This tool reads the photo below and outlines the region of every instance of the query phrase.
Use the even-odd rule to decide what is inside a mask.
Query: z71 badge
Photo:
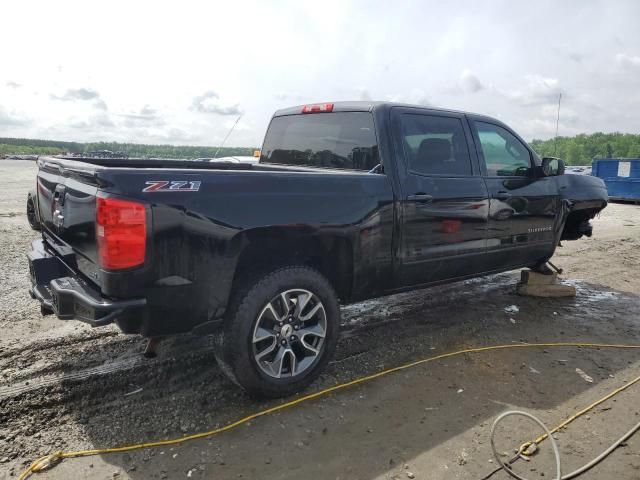
[[[166,181],[148,181],[144,183],[148,186],[143,189],[142,192],[198,192],[202,181]]]

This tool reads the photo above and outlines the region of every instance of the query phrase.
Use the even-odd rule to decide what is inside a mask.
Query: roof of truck
[[[307,105],[316,105],[333,104],[332,112],[359,111],[371,111],[376,108],[381,106],[394,107],[419,108],[419,109],[443,112],[459,114],[472,115],[475,117],[482,117],[496,121],[498,120],[488,116],[470,112],[456,110],[423,105],[409,104],[397,102],[381,101],[341,101],[339,102],[319,102]],[[274,113],[274,117],[287,115],[300,114],[305,106],[304,104],[278,110]]]

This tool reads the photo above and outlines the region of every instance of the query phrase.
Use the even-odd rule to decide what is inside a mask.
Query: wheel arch
[[[327,278],[341,301],[346,301],[351,297],[353,282],[353,251],[351,241],[343,235],[327,232],[320,232],[314,228],[303,226],[261,227],[240,233],[236,243],[241,246],[232,283],[232,292],[237,291],[248,277],[258,276],[283,266],[293,265],[307,266],[313,268]]]

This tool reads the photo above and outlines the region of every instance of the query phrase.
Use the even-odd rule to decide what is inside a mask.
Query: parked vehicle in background
[[[139,160],[101,158],[73,159],[42,157],[39,161],[37,205],[43,228],[42,239],[33,243],[29,257],[33,296],[41,302],[44,313],[53,312],[61,319],[78,319],[96,327],[115,322],[124,332],[156,337],[186,332],[216,335],[216,356],[226,374],[253,395],[271,397],[289,395],[306,387],[318,376],[335,351],[340,323],[339,304],[524,267],[542,269],[560,242],[591,234],[590,220],[608,204],[603,181],[590,176],[564,175],[564,163],[558,158],[541,158],[503,122],[482,115],[382,102],[343,102],[292,107],[275,113],[268,128],[258,163]]]
[[[118,151],[114,152],[110,150],[96,150],[94,151],[90,151],[80,155],[81,156],[93,158],[118,159],[124,159],[128,158],[128,154],[122,151]]]
[[[28,154],[11,154],[3,156],[7,159],[12,160],[26,160],[35,161],[38,159],[38,155]]]
[[[566,166],[565,169],[565,173],[571,174],[590,175],[591,175],[591,166]]]
[[[238,163],[253,164],[257,164],[259,161],[259,157],[253,156],[229,156],[225,157],[208,159],[208,161],[213,163],[218,162]]]

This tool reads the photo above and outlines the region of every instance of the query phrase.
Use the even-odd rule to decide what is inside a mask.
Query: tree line
[[[63,154],[67,153],[74,154],[86,154],[97,151],[106,150],[125,153],[132,158],[161,158],[188,159],[217,157],[234,156],[251,156],[256,149],[251,147],[243,147],[187,146],[143,144],[111,142],[93,142],[89,143],[69,142],[15,138],[0,138],[0,155],[19,154]]]
[[[556,139],[542,140],[533,140],[529,145],[541,156],[553,156],[563,158],[568,165],[590,165],[592,160],[596,158],[640,158],[640,135],[636,134],[610,133],[597,132],[592,134],[582,134],[571,137],[560,137]]]
[[[10,144],[0,143],[0,157],[4,155],[56,155],[65,153],[66,151],[59,147],[43,146],[16,145]]]
[[[66,153],[79,154],[102,150],[126,153],[129,157],[150,158],[183,158],[188,159],[213,157],[217,153],[217,157],[251,155],[256,148],[235,147],[213,147],[162,145],[108,142],[98,142],[86,143],[14,138],[0,138],[0,155],[17,154],[62,154]],[[540,156],[554,156],[562,158],[570,165],[589,165],[594,158],[640,158],[640,134],[606,133],[599,132],[591,134],[582,134],[571,137],[559,137],[555,139],[543,140],[535,139],[529,143]]]

